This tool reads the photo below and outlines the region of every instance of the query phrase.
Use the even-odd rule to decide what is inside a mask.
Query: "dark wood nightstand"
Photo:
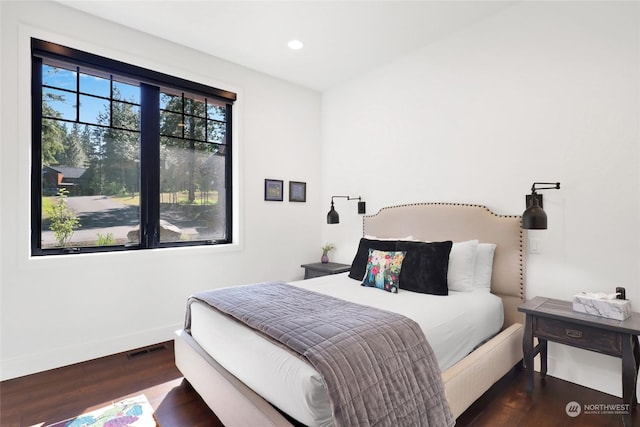
[[[305,269],[305,274],[304,279],[307,279],[346,272],[350,270],[351,265],[330,262],[326,263],[317,262],[317,263],[304,264],[300,266]]]
[[[529,393],[533,391],[533,359],[539,353],[541,357],[541,367],[540,374],[544,379],[547,369],[547,340],[622,358],[622,376],[623,404],[628,404],[628,411],[623,416],[624,426],[632,426],[631,413],[637,408],[636,385],[640,360],[640,350],[637,337],[640,333],[640,313],[634,313],[624,321],[615,320],[573,311],[571,302],[539,297],[535,297],[520,306],[517,310],[526,314],[523,342],[523,350],[527,379],[526,389]],[[538,345],[534,347],[534,337],[538,337]]]

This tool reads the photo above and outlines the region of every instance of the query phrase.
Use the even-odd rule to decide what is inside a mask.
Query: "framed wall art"
[[[283,201],[283,180],[265,179],[264,190],[264,201]]]
[[[289,202],[306,202],[306,182],[289,181]]]

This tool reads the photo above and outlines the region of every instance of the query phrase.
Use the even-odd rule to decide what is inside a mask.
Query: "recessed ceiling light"
[[[293,50],[298,50],[303,48],[304,47],[304,43],[302,41],[295,39],[288,42],[288,47]]]

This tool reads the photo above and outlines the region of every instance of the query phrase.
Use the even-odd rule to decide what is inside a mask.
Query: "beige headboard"
[[[455,242],[477,239],[481,242],[497,244],[494,259],[491,291],[502,298],[505,312],[504,329],[514,323],[524,323],[522,315],[516,309],[524,301],[524,242],[520,216],[497,215],[484,206],[478,205],[446,203],[418,203],[381,208],[377,214],[363,216],[363,235],[370,235],[382,238],[398,238],[411,235],[417,240],[432,241],[451,240]]]

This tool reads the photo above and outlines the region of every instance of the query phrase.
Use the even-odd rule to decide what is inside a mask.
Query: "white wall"
[[[266,280],[289,280],[303,278],[301,264],[319,259],[322,214],[320,192],[320,94],[159,39],[151,37],[50,2],[2,2],[0,6],[1,20],[1,128],[0,132],[1,224],[1,378],[6,379],[167,340],[182,324],[187,296],[196,290]],[[234,190],[236,209],[234,246],[229,247],[183,248],[108,254],[96,254],[30,258],[30,40],[32,36],[239,93],[234,109]],[[299,181],[307,181],[307,203],[298,203],[285,202],[263,202],[263,178]]]
[[[323,94],[322,118],[323,200],[327,212],[331,194],[363,195],[369,214],[384,206],[412,202],[465,202],[483,204],[499,214],[522,214],[525,196],[534,181],[561,181],[561,190],[544,191],[544,206],[549,218],[548,231],[532,231],[529,236],[541,239],[542,254],[527,256],[527,297],[544,296],[567,300],[581,290],[613,292],[616,286],[625,286],[636,311],[640,311],[640,8],[638,2],[523,2],[449,37]],[[550,343],[549,370],[551,375],[621,396],[620,360]],[[335,206],[341,215],[341,224],[323,227],[323,239],[337,244],[336,261],[352,262],[362,224],[355,207],[342,201]]]

